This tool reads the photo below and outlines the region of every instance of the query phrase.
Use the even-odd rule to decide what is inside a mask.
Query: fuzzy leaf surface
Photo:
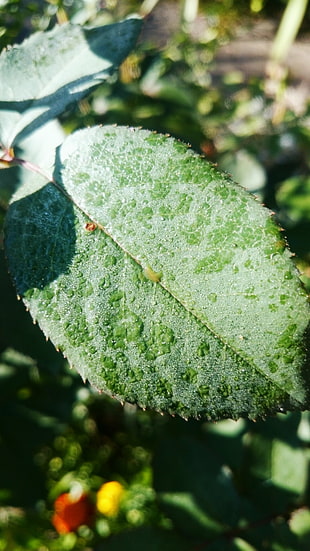
[[[111,25],[89,28],[69,23],[59,26],[48,32],[37,32],[22,43],[2,52],[0,59],[0,142],[8,148],[16,138],[24,136],[65,110],[68,104],[81,98],[92,88],[108,78],[128,54],[134,45],[141,28],[142,20],[136,16]]]
[[[246,416],[253,418],[280,410],[306,407],[306,397],[304,336],[309,322],[309,307],[297,273],[281,235],[270,214],[250,195],[198,155],[176,140],[144,130],[108,127],[96,127],[77,132],[65,140],[56,157],[55,179],[68,196],[52,184],[38,186],[31,194],[25,186],[15,197],[8,214],[6,244],[10,267],[19,293],[46,334],[85,378],[101,390],[122,400],[188,417],[204,416],[211,419]]]

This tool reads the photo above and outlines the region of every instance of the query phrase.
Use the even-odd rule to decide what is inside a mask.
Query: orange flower
[[[112,517],[117,515],[120,506],[120,502],[125,490],[123,486],[119,482],[115,481],[111,481],[104,484],[100,487],[97,493],[97,509],[103,514],[108,517]]]
[[[79,526],[91,524],[94,512],[94,507],[85,493],[78,496],[75,496],[69,493],[63,493],[54,501],[54,514],[52,518],[52,523],[59,534],[63,534],[75,531]]]

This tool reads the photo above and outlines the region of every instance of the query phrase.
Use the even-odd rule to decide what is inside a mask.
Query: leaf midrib
[[[244,362],[245,362],[255,370],[268,381],[275,385],[283,393],[283,389],[279,384],[279,383],[269,378],[267,374],[248,357],[243,351],[236,348],[230,343],[225,341],[223,337],[216,332],[212,327],[184,302],[178,298],[160,279],[157,281],[152,282],[159,285],[180,305],[212,334],[221,342],[224,347],[228,347],[231,351],[233,353]],[[91,222],[95,223],[97,227],[117,245],[124,254],[128,255],[142,270],[145,268],[140,261],[121,244],[106,228],[91,215],[81,207],[65,189],[63,186],[54,180],[53,182],[58,190],[65,195],[84,216],[88,217]],[[287,396],[291,396],[285,389],[284,391]]]

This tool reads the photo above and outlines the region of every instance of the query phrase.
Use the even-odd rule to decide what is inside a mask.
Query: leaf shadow
[[[75,251],[76,235],[73,205],[51,182],[34,192],[12,203],[7,214],[5,226],[5,240],[7,260],[18,294],[23,295],[33,289],[44,289],[47,285],[56,280],[62,274],[68,272]]]
[[[96,74],[78,79],[68,85],[63,86],[55,92],[37,100],[9,102],[0,101],[0,110],[12,111],[21,115],[17,125],[20,129],[14,136],[13,143],[17,143],[26,138],[36,130],[63,112],[68,105],[78,101],[95,87],[112,74],[111,69]],[[5,145],[10,146],[13,144],[6,144]]]

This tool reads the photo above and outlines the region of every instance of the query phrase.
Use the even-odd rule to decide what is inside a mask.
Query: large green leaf
[[[184,145],[171,138],[142,130],[110,127],[96,127],[77,132],[65,140],[58,153],[55,174],[59,189],[52,183],[44,186],[38,178],[37,188],[24,186],[14,200],[8,213],[6,246],[10,266],[18,291],[47,336],[63,351],[73,365],[98,388],[123,400],[185,416],[205,416],[212,419],[245,415],[255,417],[286,408],[306,408],[304,335],[309,322],[309,310],[305,294],[282,237],[269,212],[258,204],[253,197]]]
[[[132,17],[126,20],[110,25],[88,28],[70,24],[55,27],[52,31],[36,33],[22,44],[2,52],[0,59],[0,142],[8,148],[16,138],[20,138],[31,132],[38,126],[53,118],[63,111],[68,104],[79,99],[95,86],[107,78],[130,52],[141,28],[141,18]]]
[[[126,549],[128,551],[143,551],[147,549],[150,551],[156,551],[160,549],[163,551],[186,551],[190,548],[188,542],[182,538],[173,530],[167,530],[146,526],[148,527],[139,527],[134,530],[126,531],[112,535],[111,537],[96,545],[95,551],[119,551],[119,549]]]

